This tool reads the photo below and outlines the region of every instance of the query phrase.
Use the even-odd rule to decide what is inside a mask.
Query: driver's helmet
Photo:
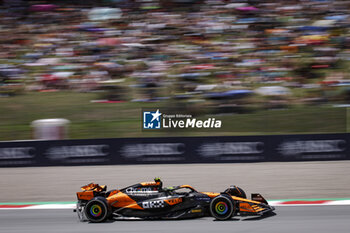
[[[154,180],[157,186],[158,186],[158,190],[162,190],[162,186],[163,184],[160,178],[161,177],[155,177]]]

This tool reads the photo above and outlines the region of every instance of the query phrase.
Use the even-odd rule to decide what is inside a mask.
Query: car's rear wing
[[[107,187],[106,185],[102,185],[100,186],[99,184],[91,183],[86,185],[85,185],[81,187],[81,190],[86,191],[95,191],[97,192],[106,191]]]
[[[77,195],[78,200],[86,200],[86,201],[90,200],[96,196],[105,196],[105,192],[107,188],[107,186],[105,185],[99,185],[94,183],[90,183],[81,187],[81,189],[82,191],[76,193]]]

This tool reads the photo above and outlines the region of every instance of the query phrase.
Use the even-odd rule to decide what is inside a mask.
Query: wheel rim
[[[91,206],[90,211],[91,216],[96,217],[96,218],[100,217],[102,213],[102,209],[101,206],[100,206],[96,204],[95,204]]]
[[[220,200],[217,204],[216,202],[215,209],[216,213],[220,215],[223,215],[227,213],[229,208],[227,204],[225,202],[221,201]]]

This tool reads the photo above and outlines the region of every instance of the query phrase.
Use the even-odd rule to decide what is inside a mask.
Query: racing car
[[[274,212],[274,207],[270,206],[266,200],[259,194],[251,194],[251,199],[247,199],[244,191],[240,188],[236,186],[231,186],[223,192],[219,193],[213,192],[199,192],[189,185],[183,185],[167,187],[163,188],[162,182],[158,177],[151,182],[144,182],[132,185],[119,190],[116,189],[108,191],[106,185],[100,185],[93,183],[81,187],[81,191],[77,193],[78,202],[75,210],[78,214],[80,221],[87,221],[96,223],[103,222],[109,219],[125,218],[158,219],[184,219],[211,216],[218,220],[227,220],[237,215],[244,216],[263,216]]]

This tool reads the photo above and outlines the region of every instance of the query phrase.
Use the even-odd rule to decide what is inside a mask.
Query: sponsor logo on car
[[[139,192],[147,192],[156,191],[155,188],[147,187],[133,188],[135,187],[130,187],[126,189],[127,194],[128,193]]]
[[[168,199],[164,201],[170,205],[174,205],[182,202],[182,198],[171,198],[173,199]]]
[[[191,213],[201,213],[202,211],[202,209],[195,209],[191,210]]]
[[[159,200],[155,201],[148,201],[142,202],[142,206],[144,209],[157,208],[163,208],[164,206],[164,201],[162,200]]]

